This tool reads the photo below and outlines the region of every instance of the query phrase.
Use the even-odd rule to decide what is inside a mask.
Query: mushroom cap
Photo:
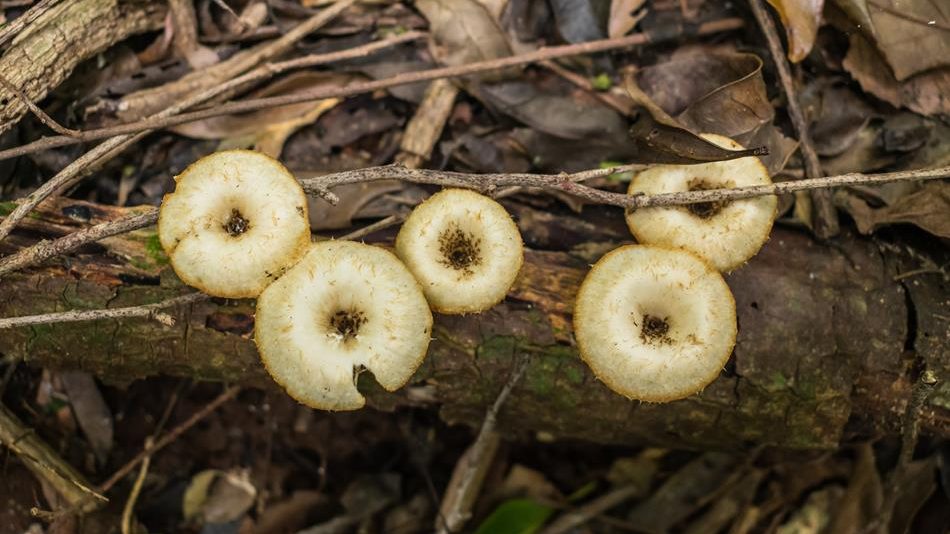
[[[211,154],[192,164],[176,177],[175,191],[164,196],[159,215],[158,232],[160,241],[176,273],[185,283],[214,296],[234,298],[254,297],[304,254],[310,242],[310,232],[306,195],[292,174],[277,161],[263,154],[246,150],[229,150]],[[236,213],[240,219],[230,233],[228,228]]]
[[[327,241],[313,244],[308,253],[280,278],[265,289],[256,302],[255,340],[264,364],[271,376],[297,401],[314,408],[328,410],[353,410],[363,406],[366,399],[357,391],[355,370],[364,367],[372,371],[379,384],[391,391],[403,386],[424,360],[431,337],[432,315],[419,284],[397,257],[387,250],[359,243],[342,241]]]
[[[730,356],[736,341],[737,329],[735,301],[721,274],[701,259],[687,251],[647,245],[628,245],[613,250],[598,261],[583,281],[576,299],[573,326],[581,356],[597,376],[613,390],[629,398],[653,402],[666,402],[686,397],[702,389],[716,378]]]
[[[719,205],[706,204],[689,206],[650,207],[633,210],[626,215],[628,226],[639,242],[689,250],[703,257],[721,271],[726,272],[733,270],[755,255],[768,239],[777,210],[777,197],[769,195],[732,201]],[[732,160],[691,165],[661,165],[644,170],[633,177],[628,192],[650,194],[682,192],[692,190],[764,185],[772,183],[766,168],[757,157],[745,157]],[[737,150],[744,148],[729,138],[713,134],[702,134],[704,138],[722,147]],[[696,214],[697,206],[707,210],[708,216],[704,217]]]
[[[503,206],[489,197],[465,189],[446,189],[432,196],[414,209],[401,228],[395,243],[395,251],[419,281],[432,308],[442,313],[457,314],[481,312],[503,300],[518,275],[523,262],[523,243],[517,226]]]

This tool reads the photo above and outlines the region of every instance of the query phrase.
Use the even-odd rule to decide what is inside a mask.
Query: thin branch
[[[61,125],[48,115],[31,100],[28,95],[8,81],[8,80],[0,74],[0,86],[16,95],[36,117],[41,122],[57,133],[70,137],[75,137],[80,135],[80,131],[67,128]]]
[[[131,231],[147,227],[156,223],[158,219],[158,208],[149,208],[145,212],[112,221],[91,226],[52,241],[43,241],[4,258],[0,260],[0,278],[6,274],[41,262],[53,257],[71,252],[86,244],[98,241],[105,238]]]
[[[788,113],[799,139],[807,178],[817,178],[823,176],[819,159],[808,130],[808,123],[800,104],[791,70],[774,21],[760,0],[748,0],[754,15],[765,37],[779,75],[780,81],[786,96]],[[814,231],[821,237],[830,237],[838,233],[839,229],[836,211],[829,193],[824,191],[817,191],[812,193],[812,199],[815,206]]]
[[[113,137],[102,143],[71,163],[52,178],[19,202],[17,206],[9,216],[0,223],[0,241],[6,238],[15,226],[41,202],[50,196],[57,194],[77,183],[84,177],[83,173],[95,165],[100,165],[116,156],[148,133],[148,129],[142,129]],[[146,120],[169,117],[202,103],[224,92],[256,78],[250,77],[239,77],[233,80],[215,86],[183,99],[182,101],[150,117]],[[303,23],[314,31],[337,15],[354,0],[342,0],[324,10],[314,18]],[[274,75],[266,66],[251,72],[259,76]],[[76,142],[87,140],[84,133],[77,137],[52,137],[46,139],[69,139]],[[304,37],[303,32],[297,32],[298,38]]]
[[[104,482],[96,488],[98,494],[105,494],[141,463],[147,458],[149,458],[174,441],[225,403],[235,397],[242,389],[238,386],[230,386],[216,398],[196,412],[192,414],[189,418],[160,438],[156,440],[152,446],[147,446],[132,459],[120,468]],[[64,510],[55,512],[57,516],[76,512],[90,500],[86,497],[79,502]]]
[[[874,174],[853,173],[836,176],[774,183],[769,185],[633,196],[596,189],[578,183],[586,180],[639,169],[645,166],[636,164],[606,169],[594,169],[571,174],[472,174],[442,171],[409,169],[393,165],[340,172],[302,181],[305,189],[325,190],[336,185],[392,179],[400,179],[411,182],[474,189],[497,197],[517,191],[500,188],[508,186],[562,191],[593,203],[615,206],[630,209],[738,200],[760,196],[784,194],[807,190],[855,185],[874,185],[892,182],[950,178],[950,166],[931,169]],[[158,222],[158,208],[149,208],[146,212],[105,223],[101,223],[49,242],[41,242],[0,260],[0,277],[104,238],[146,227]],[[400,221],[397,213],[365,229],[358,230],[343,237],[355,239]]]
[[[443,78],[454,78],[529,64],[547,60],[637,46],[675,37],[671,35],[664,35],[659,39],[647,33],[639,33],[624,37],[542,48],[529,53],[450,67],[443,67],[414,72],[402,73],[392,77],[373,81],[353,83],[341,88],[332,87],[315,89],[287,95],[252,99],[228,103],[192,112],[178,114],[182,109],[178,106],[168,109],[175,109],[173,113],[163,112],[142,120],[100,129],[84,131],[77,139],[63,136],[45,138],[23,146],[0,151],[0,160],[47,149],[137,132],[168,127],[222,115],[241,113],[305,102],[362,94],[404,85]],[[696,31],[696,35],[706,35],[742,28],[743,20],[735,18],[728,18],[702,24]]]
[[[460,460],[446,493],[445,501],[440,510],[437,533],[446,534],[459,531],[471,516],[473,505],[480,491],[487,470],[494,457],[500,437],[496,431],[498,414],[514,388],[527,369],[530,359],[529,355],[521,354],[515,361],[511,374],[492,405],[487,411],[476,439]]]
[[[201,293],[192,293],[176,297],[152,304],[126,307],[89,310],[76,310],[28,316],[0,318],[0,330],[31,325],[72,322],[139,317],[156,318],[163,309],[192,303],[207,299],[208,295]],[[159,320],[170,327],[169,318]]]

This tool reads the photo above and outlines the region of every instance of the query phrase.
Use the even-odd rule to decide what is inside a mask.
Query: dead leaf
[[[897,107],[905,107],[923,115],[950,114],[950,67],[939,68],[918,74],[899,82],[882,56],[864,36],[858,33],[851,33],[849,40],[849,48],[842,65],[861,86],[863,90]]]
[[[804,111],[810,122],[809,130],[816,152],[821,156],[836,156],[848,150],[856,140],[859,133],[877,114],[860,96],[844,84],[830,78],[816,78],[813,82],[809,83],[799,95]]]
[[[431,35],[430,48],[434,57],[441,63],[450,66],[492,59],[511,55],[511,50],[504,32],[496,20],[485,6],[474,0],[418,0],[415,5],[429,22]]]
[[[814,44],[818,29],[821,24],[824,0],[767,0],[776,9],[786,30],[789,45],[788,58],[794,63],[800,62],[808,55]]]
[[[187,521],[199,520],[203,523],[227,523],[242,517],[254,503],[257,491],[250,481],[247,469],[237,469],[228,472],[213,470],[201,471],[193,477],[183,496],[183,514]]]
[[[224,139],[221,148],[235,148],[249,146],[278,159],[288,137],[300,128],[313,122],[324,113],[338,104],[341,99],[331,98],[318,101],[288,105],[245,114],[214,117],[177,126],[171,129],[181,135],[199,139]],[[342,87],[354,79],[350,76],[332,73],[305,71],[290,75],[254,93],[251,97],[277,96],[297,93],[323,87]]]
[[[252,532],[256,534],[269,534],[277,532],[295,532],[306,526],[307,517],[319,506],[328,504],[329,499],[321,493],[308,490],[298,490],[293,493],[290,498],[278,503],[268,506],[260,516]]]
[[[746,469],[740,469],[743,459],[739,456],[716,452],[707,452],[688,463],[674,474],[645,500],[636,505],[630,513],[627,519],[643,532],[658,533],[669,532],[671,528],[706,504],[727,481],[743,474]]]
[[[950,32],[945,29],[950,26],[950,10],[945,9],[945,3],[931,0],[836,0],[837,4],[845,11],[861,33],[873,41],[886,60],[898,81],[904,81],[912,76],[938,67],[950,65]]]
[[[776,528],[775,533],[780,534],[819,534],[823,532],[828,524],[834,507],[841,497],[845,490],[838,486],[830,486],[821,490],[811,493],[805,503],[784,523]]]
[[[380,196],[403,189],[403,183],[393,180],[362,183],[348,184],[333,188],[332,192],[338,196],[340,200],[336,205],[328,205],[324,200],[308,197],[311,229],[317,231],[347,228],[351,226],[353,218],[368,204]],[[304,174],[298,174],[302,179]]]
[[[849,194],[845,208],[853,217],[860,232],[868,235],[881,226],[899,223],[908,223],[913,224],[935,235],[950,239],[950,184],[942,181],[931,181],[922,185],[916,192],[906,195],[891,205],[875,209],[869,206],[867,202],[856,196]]]
[[[113,417],[111,411],[102,396],[94,379],[90,374],[79,371],[64,371],[59,374],[69,399],[75,417],[81,430],[86,437],[98,462],[103,466],[106,462],[113,445]]]
[[[636,14],[643,6],[646,0],[611,0],[610,13],[608,23],[608,37],[613,38],[620,37],[627,34],[634,29],[642,17]]]
[[[880,514],[884,499],[882,485],[875,461],[874,451],[870,443],[864,443],[857,447],[855,460],[852,473],[844,495],[834,507],[833,518],[827,532],[831,534],[855,534],[874,531],[868,528]]]
[[[797,141],[786,137],[773,125],[774,109],[768,99],[762,74],[762,61],[757,55],[725,51],[711,52],[702,48],[691,48],[677,52],[670,60],[645,68],[637,74],[636,81],[643,93],[667,114],[675,117],[676,125],[696,133],[714,133],[730,137],[744,146],[752,148],[765,146],[769,154],[761,158],[772,175],[779,172],[797,147]],[[690,158],[724,159],[726,155],[715,155],[709,151],[720,148],[701,145],[696,139],[689,140],[680,133],[677,140],[670,139],[666,144],[672,149],[676,144],[682,145],[682,160],[670,163],[688,163]],[[643,97],[631,93],[641,104]]]

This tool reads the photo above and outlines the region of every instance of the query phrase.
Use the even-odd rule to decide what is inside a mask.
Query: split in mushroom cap
[[[434,195],[415,208],[402,227],[396,239],[396,252],[420,282],[432,308],[440,312],[454,314],[480,312],[502,301],[515,280],[523,262],[523,245],[518,228],[503,206],[492,199],[472,191],[460,189],[448,189]]]
[[[254,297],[302,256],[311,242],[306,196],[296,179],[282,164],[264,154],[245,150],[232,150],[214,153],[197,161],[176,177],[176,190],[164,197],[159,216],[158,232],[161,243],[177,275],[186,283],[214,296],[237,298]]]
[[[706,259],[722,272],[733,270],[755,255],[768,238],[777,209],[777,197],[769,195],[723,203],[711,202],[682,206],[641,208],[628,213],[626,217],[630,230],[641,243],[688,249]],[[629,187],[629,194],[654,194],[772,184],[768,171],[757,157],[746,157],[733,160],[691,165],[659,165],[643,171],[634,176]],[[728,138],[712,134],[703,134],[704,138],[725,148],[740,150],[742,146]]]
[[[379,384],[391,391],[403,386],[423,361],[431,338],[432,316],[419,284],[395,255],[383,249],[353,242],[329,241],[314,244],[304,258],[263,291],[258,299],[255,323],[255,341],[268,372],[296,400],[313,408],[329,410],[351,410],[361,408],[366,400],[357,390],[354,370],[364,367],[372,371]]]
[[[732,294],[719,272],[689,251],[644,245],[628,245],[611,251],[596,263],[581,285],[575,304],[574,329],[580,354],[596,375],[613,390],[629,398],[654,402],[666,402],[686,397],[700,390],[716,378],[731,355],[737,335],[736,307]]]

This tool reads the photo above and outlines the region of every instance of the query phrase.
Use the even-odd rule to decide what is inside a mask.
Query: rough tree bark
[[[924,364],[942,380],[921,414],[924,431],[950,436],[950,391],[944,379],[950,371],[949,290],[941,275],[925,272],[899,277],[921,266],[906,249],[847,236],[823,245],[798,232],[777,228],[766,248],[746,266],[728,277],[739,308],[740,334],[734,356],[720,377],[700,395],[664,405],[634,403],[614,394],[593,378],[571,344],[570,309],[588,263],[564,253],[529,251],[523,272],[507,301],[480,316],[438,317],[429,357],[410,386],[395,394],[384,393],[366,374],[359,380],[372,405],[385,410],[408,404],[438,406],[445,421],[477,424],[506,378],[516,353],[531,353],[531,365],[500,416],[502,430],[611,443],[643,443],[702,448],[743,448],[765,443],[786,448],[830,448],[847,439],[900,431],[900,418],[909,397],[913,370]],[[253,327],[253,301],[207,301],[169,312],[179,320],[172,328],[147,318],[35,326],[0,331],[0,352],[38,365],[89,370],[108,382],[121,383],[159,373],[271,387],[250,338]],[[156,302],[186,292],[167,265],[152,228],[116,237],[39,268],[9,276],[0,281],[0,317],[82,308],[116,307]],[[7,254],[38,239],[128,214],[129,210],[67,200],[49,202],[0,248]],[[529,243],[545,239],[543,229],[522,227]],[[520,223],[533,225],[531,217],[521,216]],[[0,216],[13,206],[0,203]],[[602,228],[601,235],[621,235]]]
[[[68,77],[76,65],[133,34],[161,28],[165,13],[165,3],[109,0],[64,0],[51,7],[13,39],[5,53],[0,58],[0,76],[23,92],[36,103]],[[6,131],[27,112],[27,107],[13,92],[0,86],[0,133]]]

